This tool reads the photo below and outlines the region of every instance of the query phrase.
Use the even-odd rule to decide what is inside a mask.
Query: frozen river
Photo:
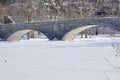
[[[109,80],[105,78],[109,78],[111,80],[120,80],[120,74],[119,69],[116,68],[120,66],[120,58],[115,56],[117,54],[114,49],[113,50],[112,44],[120,43],[119,39],[117,38],[113,38],[107,37],[109,38],[103,37],[93,37],[95,38],[82,39],[78,38],[73,41],[51,41],[39,39],[23,40],[19,42],[5,42],[1,41],[0,44],[0,80]]]

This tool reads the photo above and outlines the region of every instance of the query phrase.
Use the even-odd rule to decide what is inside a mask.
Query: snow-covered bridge
[[[55,38],[61,40],[70,40],[74,39],[75,36],[81,32],[87,29],[94,27],[105,26],[113,28],[119,31],[120,31],[120,18],[91,18],[87,19],[81,19],[69,20],[53,21],[39,22],[25,23],[9,24],[0,24],[0,37],[5,40],[10,41],[16,41],[20,40],[23,35],[31,31],[38,31],[42,33],[50,40],[54,39]]]

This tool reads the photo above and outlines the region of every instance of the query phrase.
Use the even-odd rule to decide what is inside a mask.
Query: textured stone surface
[[[56,39],[62,40],[62,39],[65,35],[66,34],[71,31],[77,28],[84,26],[92,25],[105,26],[113,28],[118,30],[119,32],[120,30],[120,18],[91,18],[87,19],[81,19],[69,20],[55,21],[39,22],[27,23],[11,24],[0,24],[0,37],[6,40],[13,34],[15,35],[14,33],[18,31],[21,32],[23,32],[20,30],[34,30],[39,31],[46,35],[48,38],[48,39],[52,40],[54,38],[58,38]]]

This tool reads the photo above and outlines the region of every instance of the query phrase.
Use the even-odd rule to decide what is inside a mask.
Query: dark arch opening
[[[116,27],[112,25],[103,23],[99,23],[99,24],[92,25],[88,25],[76,28],[68,32],[63,36],[62,40],[67,41],[72,41],[77,35],[86,30],[92,28],[100,26],[98,27],[102,26],[105,26],[106,28],[106,26],[114,29],[117,30],[117,27]]]
[[[21,30],[17,31],[10,35],[7,39],[7,41],[20,41],[22,37],[28,33],[33,32],[38,32],[37,30],[33,30],[29,29],[27,30]],[[48,38],[49,37],[45,36],[44,34],[45,33],[39,32],[42,33],[42,36],[43,34],[45,38],[46,37],[48,40]],[[42,38],[40,36],[37,38]]]
[[[85,30],[91,28],[99,26],[97,25],[87,25],[89,26],[85,26],[79,27],[70,31],[64,35],[65,36],[61,39],[64,40],[67,41],[65,40],[69,41],[73,40],[78,34]]]

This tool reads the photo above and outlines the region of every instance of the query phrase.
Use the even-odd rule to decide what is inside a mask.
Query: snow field
[[[37,39],[26,40],[22,40],[19,42],[0,42],[0,80],[105,80],[106,76],[107,75],[110,79],[111,80],[120,80],[120,72],[113,68],[106,60],[107,59],[109,60],[111,64],[118,67],[120,63],[120,58],[116,58],[115,55],[116,54],[112,46],[113,43],[120,43],[119,39],[108,38],[104,37],[105,38],[97,37],[85,39],[80,39],[79,37],[72,41],[52,41]]]

